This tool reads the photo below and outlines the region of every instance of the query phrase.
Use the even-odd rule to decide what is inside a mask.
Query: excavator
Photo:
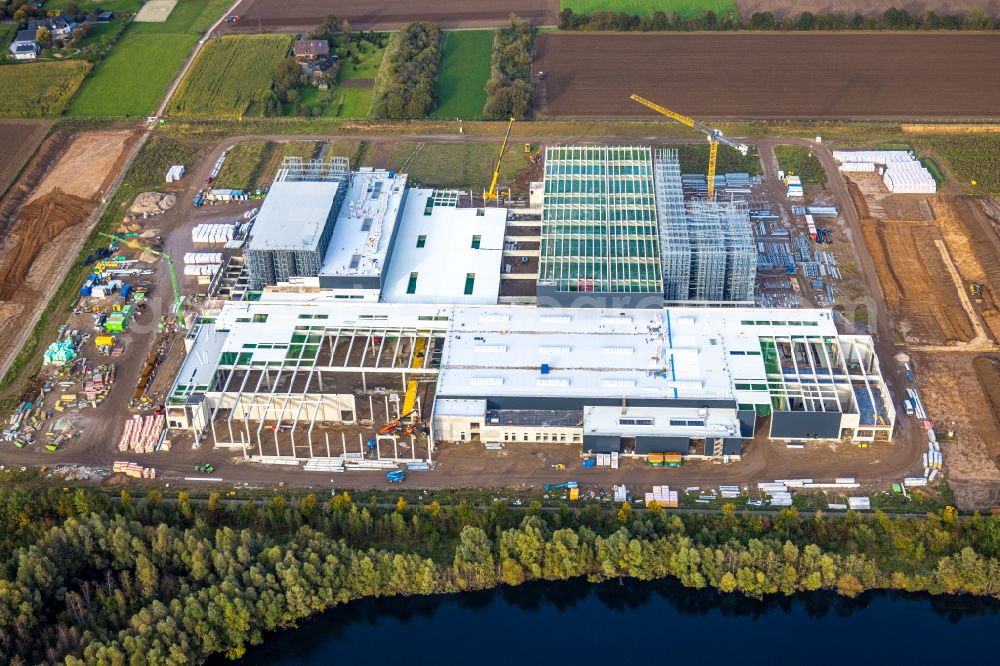
[[[722,143],[735,149],[743,155],[747,154],[749,149],[747,145],[734,141],[726,137],[719,129],[711,128],[705,124],[659,105],[636,94],[631,94],[630,99],[654,111],[679,122],[689,127],[706,134],[710,147],[707,180],[707,199],[713,202],[715,191],[715,180],[718,149],[718,144]]]
[[[414,414],[415,410],[411,410],[385,425],[378,431],[380,435],[384,435],[392,433],[401,428],[402,421]],[[405,427],[410,428],[414,425],[412,421]]]

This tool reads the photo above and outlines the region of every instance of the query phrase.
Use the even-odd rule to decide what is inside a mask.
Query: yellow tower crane
[[[708,126],[691,118],[670,110],[636,94],[631,94],[630,99],[650,109],[706,134],[710,149],[707,179],[707,200],[714,200],[716,164],[717,160],[718,144],[722,143],[739,151],[742,155],[746,155],[749,149],[747,145],[729,139],[719,130]]]
[[[497,159],[489,190],[484,193],[484,201],[494,200],[498,200],[498,193],[496,187],[499,176],[500,167],[506,148],[509,138],[512,126],[516,118],[511,117],[509,122],[499,155]]]

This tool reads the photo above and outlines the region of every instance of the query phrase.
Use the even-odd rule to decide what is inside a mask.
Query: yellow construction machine
[[[630,99],[654,111],[679,122],[689,127],[702,132],[706,135],[710,147],[707,180],[707,200],[714,200],[716,167],[718,148],[718,144],[722,143],[739,151],[742,155],[746,155],[749,149],[747,145],[729,139],[719,130],[708,126],[691,118],[670,110],[636,94],[631,94]]]
[[[498,200],[497,182],[499,178],[500,167],[508,142],[512,126],[516,118],[511,117],[507,128],[500,152],[495,165],[490,186],[488,190],[484,193],[484,201]]]

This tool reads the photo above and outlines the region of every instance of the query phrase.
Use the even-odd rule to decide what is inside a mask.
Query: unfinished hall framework
[[[585,307],[660,307],[663,288],[650,147],[569,146],[547,148],[545,158],[545,186],[542,221],[540,265],[537,292],[539,305]]]
[[[894,406],[886,398],[878,361],[871,339],[863,336],[761,336],[760,343],[772,408],[771,437],[775,439],[799,438],[804,429],[810,438],[845,439],[857,442],[888,441],[891,437],[895,414]]]
[[[378,434],[383,426],[410,413],[420,415],[433,404],[443,334],[432,330],[384,326],[373,323],[354,326],[297,325],[289,343],[244,343],[245,352],[223,351],[206,388],[178,383],[167,408],[172,427],[184,425],[209,437],[215,446],[242,449],[245,457],[301,459],[339,457],[360,453],[360,457],[406,460],[431,458],[431,447],[419,428],[410,433]],[[366,453],[370,440],[375,446]]]

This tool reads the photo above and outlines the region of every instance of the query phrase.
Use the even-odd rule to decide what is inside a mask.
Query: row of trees
[[[81,490],[74,493],[0,492],[0,550],[4,565],[0,585],[0,660],[5,663],[138,664],[198,662],[217,652],[236,659],[270,630],[291,627],[310,615],[361,597],[442,593],[542,580],[675,577],[686,586],[761,596],[825,589],[852,597],[869,588],[1000,596],[1000,517],[960,520],[952,508],[922,519],[891,519],[883,514],[830,519],[820,513],[802,517],[792,508],[776,516],[737,513],[730,505],[722,514],[676,515],[659,509],[634,513],[628,504],[612,511],[592,503],[580,510],[543,511],[539,505],[513,510],[500,502],[478,510],[464,503],[446,507],[435,502],[412,508],[401,498],[394,508],[358,503],[345,493],[322,502],[313,494],[227,508],[217,493],[198,505],[183,492],[169,505],[156,490],[139,502],[125,494],[113,506],[103,494]]]
[[[903,9],[889,8],[880,16],[866,16],[856,13],[852,15],[842,13],[816,14],[808,11],[779,18],[769,11],[753,13],[749,18],[743,18],[730,14],[721,16],[710,10],[690,19],[684,19],[676,12],[670,15],[659,10],[642,16],[625,12],[595,12],[591,14],[577,14],[568,8],[560,11],[560,28],[564,30],[603,31],[715,31],[752,30],[805,31],[860,30],[1000,30],[1000,18],[992,18],[981,9],[974,9],[964,15],[939,15],[929,9],[915,16]]]
[[[506,119],[512,117],[525,120],[530,117],[532,106],[532,70],[533,52],[536,28],[529,22],[512,15],[510,25],[496,29],[491,57],[491,77],[486,84],[487,99],[484,107],[483,116],[487,119]]]
[[[373,103],[372,113],[374,117],[394,119],[426,117],[435,109],[435,83],[441,56],[442,33],[436,23],[418,22],[406,26],[398,33],[396,45],[388,48],[379,76],[384,79],[377,82],[377,96]]]

